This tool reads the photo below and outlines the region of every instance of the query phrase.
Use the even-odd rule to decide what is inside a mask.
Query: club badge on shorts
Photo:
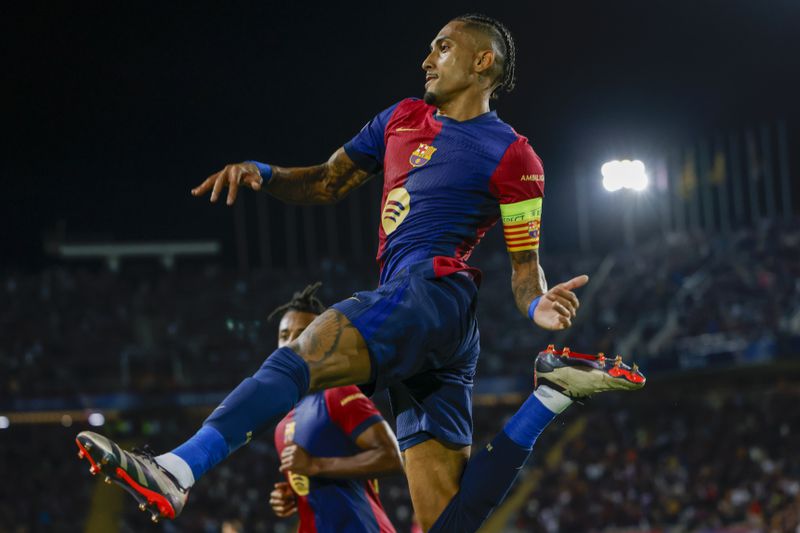
[[[420,143],[419,147],[412,153],[409,159],[410,164],[414,167],[420,167],[426,164],[431,158],[437,148],[431,146],[424,143]]]

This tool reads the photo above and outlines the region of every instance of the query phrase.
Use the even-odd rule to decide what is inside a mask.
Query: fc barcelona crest
[[[422,143],[420,143],[419,147],[412,153],[409,160],[410,164],[414,167],[420,167],[426,164],[431,158],[434,153],[437,149],[435,147]]]
[[[530,238],[538,241],[540,233],[540,222],[537,218],[528,223],[528,233]]]

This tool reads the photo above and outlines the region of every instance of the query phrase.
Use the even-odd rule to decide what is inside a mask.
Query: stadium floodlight
[[[623,188],[631,189],[637,191],[643,191],[648,185],[649,181],[646,172],[645,166],[640,160],[613,160],[602,165],[601,169],[601,173],[603,177],[603,186],[608,192],[613,192]]]
[[[105,421],[105,418],[102,413],[96,412],[90,414],[88,418],[88,422],[91,426],[98,427],[104,425]]]
[[[10,421],[8,417],[4,416],[0,416],[0,430],[3,429],[7,429],[10,425]]]

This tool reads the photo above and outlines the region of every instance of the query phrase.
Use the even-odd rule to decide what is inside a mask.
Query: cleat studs
[[[101,460],[101,463],[104,465],[108,464],[109,460],[109,458],[108,456],[104,456]]]
[[[77,454],[77,455],[79,459],[83,459],[85,456],[82,450],[79,450]]]
[[[639,371],[639,367],[638,364],[634,363],[632,367],[632,371],[633,373],[637,373]]]
[[[566,358],[570,356],[570,348],[565,346],[562,350],[562,352],[561,356]]]
[[[94,466],[90,466],[89,470],[92,475],[96,475],[99,470],[99,469]]]
[[[549,344],[547,347],[546,352],[547,352],[551,353],[555,351],[555,348],[553,344]]]
[[[151,517],[152,522],[157,524],[159,522],[159,518],[158,515],[153,514]]]
[[[92,443],[88,441],[83,444],[84,448],[88,451],[91,450],[92,446]]]
[[[617,369],[618,368],[622,365],[622,358],[620,355],[616,355],[614,363],[614,365]]]
[[[110,476],[105,476],[104,481],[107,484],[111,484],[112,482]]]
[[[145,503],[141,503],[138,505],[138,509],[142,512],[144,512],[145,511],[147,507]]]

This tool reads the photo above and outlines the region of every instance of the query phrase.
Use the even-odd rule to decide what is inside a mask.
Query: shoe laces
[[[137,447],[132,448],[133,453],[155,462],[156,454],[152,448],[148,444],[144,444],[141,448]]]
[[[132,448],[132,452],[142,458],[150,461],[154,464],[156,468],[167,476],[182,493],[187,494],[189,489],[184,488],[178,481],[176,477],[168,470],[159,464],[156,460],[156,454],[152,448],[146,444],[141,447],[142,448],[136,447]]]

